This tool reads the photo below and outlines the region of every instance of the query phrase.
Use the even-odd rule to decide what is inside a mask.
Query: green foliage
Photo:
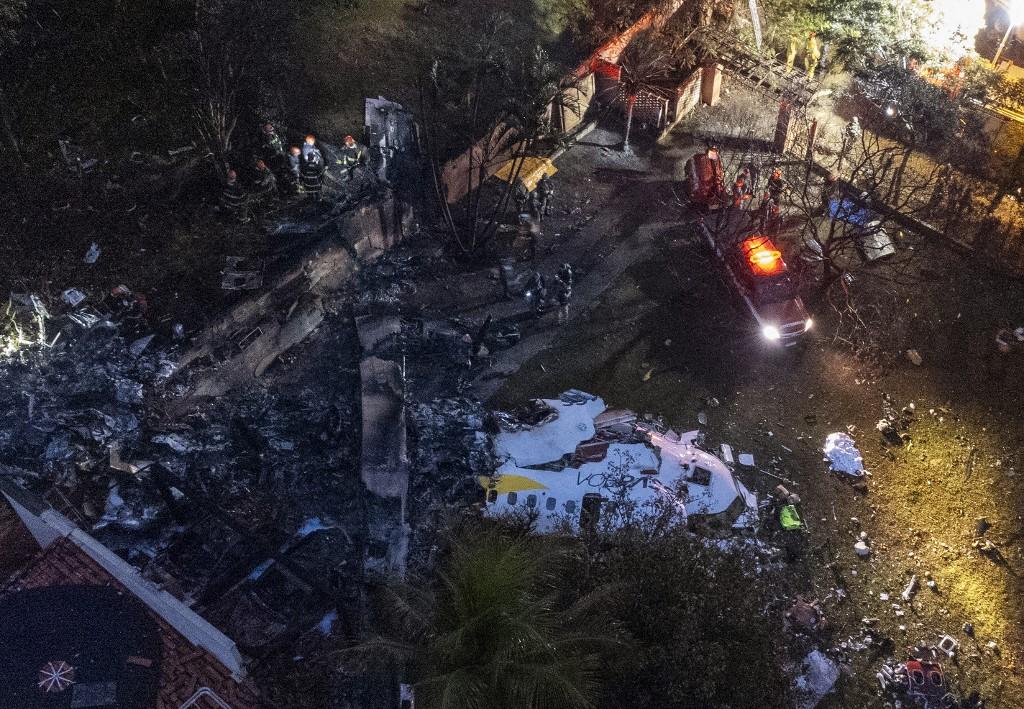
[[[671,507],[664,514],[632,520],[619,529],[600,532],[585,544],[573,537],[534,536],[520,528],[471,526],[457,533],[432,582],[419,578],[389,589],[384,616],[391,627],[387,635],[363,647],[383,650],[409,667],[415,678],[417,705],[432,709],[530,709],[593,706],[602,709],[699,709],[723,707],[768,709],[789,706],[789,682],[781,667],[781,616],[764,614],[774,592],[748,573],[754,562],[742,551],[725,551],[688,532],[685,525],[670,524]]]
[[[871,81],[877,86],[885,87],[884,99],[895,111],[893,124],[903,140],[918,144],[938,144],[953,139],[959,130],[960,108],[959,101],[941,88],[929,82],[918,74],[897,64],[887,64],[872,73]]]
[[[630,646],[620,646],[606,657],[605,689],[601,706],[609,709],[630,706],[652,709],[702,709],[708,707],[745,707],[762,709],[790,706],[788,680],[779,667],[781,620],[763,613],[771,601],[770,592],[748,573],[752,562],[739,552],[725,552],[692,535],[681,525],[663,527],[655,523],[640,522],[612,533],[589,569],[590,586],[615,588],[606,609],[630,638]]]
[[[559,575],[568,553],[541,539],[476,529],[455,539],[433,582],[415,581],[390,588],[387,615],[392,624],[391,637],[371,643],[366,647],[387,651],[392,657],[410,662],[415,682],[417,706],[426,709],[567,709],[591,706],[598,683],[599,656],[596,649],[608,641],[593,631],[592,601],[588,597],[566,602],[558,594]]]
[[[764,0],[766,15],[775,45],[783,50],[794,33],[803,41],[809,31],[816,31],[831,47],[831,62],[853,67],[884,61],[894,56],[909,57],[923,57],[923,45],[915,39],[898,0]]]

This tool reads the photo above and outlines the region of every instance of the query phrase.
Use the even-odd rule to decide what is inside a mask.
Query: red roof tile
[[[177,709],[203,687],[208,688],[234,709],[256,709],[260,705],[255,693],[246,682],[239,683],[230,677],[230,672],[208,651],[194,645],[155,613],[150,613],[159,627],[162,644],[161,679],[157,709]],[[16,592],[20,590],[70,584],[85,584],[111,586],[123,592],[130,592],[70,539],[62,538],[43,551],[7,586],[4,593]],[[205,698],[193,705],[199,709],[215,707],[215,703]]]

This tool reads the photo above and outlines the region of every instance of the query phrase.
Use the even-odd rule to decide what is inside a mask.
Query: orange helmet
[[[299,147],[294,145],[289,148],[289,152],[293,155],[298,155],[302,152],[301,151]]]
[[[315,143],[315,136],[312,134],[308,134],[305,138],[305,143],[311,145]]]

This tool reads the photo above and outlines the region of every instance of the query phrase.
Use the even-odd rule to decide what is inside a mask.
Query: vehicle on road
[[[766,341],[786,347],[794,346],[801,342],[805,333],[812,328],[813,323],[798,293],[798,288],[778,248],[769,236],[754,232],[734,239],[728,237],[736,232],[731,230],[717,238],[703,222],[701,227],[714,252],[725,268],[734,287],[753,317]]]

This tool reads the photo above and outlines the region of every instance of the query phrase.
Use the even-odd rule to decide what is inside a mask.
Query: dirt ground
[[[799,494],[807,531],[803,551],[770,578],[779,587],[780,613],[797,593],[822,600],[833,629],[821,646],[843,662],[844,675],[825,707],[884,706],[875,675],[884,659],[907,660],[907,647],[936,644],[944,633],[961,643],[957,656],[943,664],[955,687],[965,695],[976,689],[991,707],[1024,707],[1022,609],[1019,599],[1022,590],[1021,447],[1024,431],[1017,403],[1021,360],[1007,360],[1004,373],[986,357],[990,318],[999,311],[1022,312],[1011,285],[978,294],[959,291],[957,279],[919,301],[908,298],[908,308],[933,308],[937,314],[962,310],[945,323],[920,328],[918,342],[891,341],[894,351],[916,346],[925,361],[918,367],[901,357],[887,371],[865,364],[831,339],[831,312],[822,307],[809,343],[795,352],[777,352],[766,346],[692,229],[693,214],[672,203],[667,183],[661,203],[647,195],[641,206],[635,191],[619,190],[598,218],[611,220],[637,214],[617,248],[637,248],[639,238],[655,238],[656,254],[633,265],[548,348],[527,361],[494,397],[499,407],[575,387],[601,395],[609,405],[659,415],[680,431],[697,427],[697,412],[706,412],[708,438],[755,454],[757,470],[741,469],[740,477],[764,496],[780,481],[764,471],[780,476]],[[827,433],[848,430],[858,442],[868,473],[866,494],[829,470],[820,451]],[[913,402],[915,411],[905,444],[892,447],[875,429],[886,394],[899,409]],[[651,162],[664,168],[688,153],[689,136],[680,133],[658,148]],[[986,536],[999,551],[990,558],[974,549],[976,518],[985,516],[992,525]],[[955,268],[970,268],[939,244],[927,244],[928,258]],[[869,560],[858,559],[852,546],[863,530],[873,551]],[[922,584],[911,603],[901,602],[900,595],[913,573]],[[868,618],[877,641],[858,651]],[[653,236],[641,227],[653,221],[664,224]],[[774,524],[768,519],[762,532],[770,537]],[[965,623],[973,624],[973,638],[962,631]],[[557,213],[547,228],[558,230]],[[924,585],[929,573],[935,589]]]

